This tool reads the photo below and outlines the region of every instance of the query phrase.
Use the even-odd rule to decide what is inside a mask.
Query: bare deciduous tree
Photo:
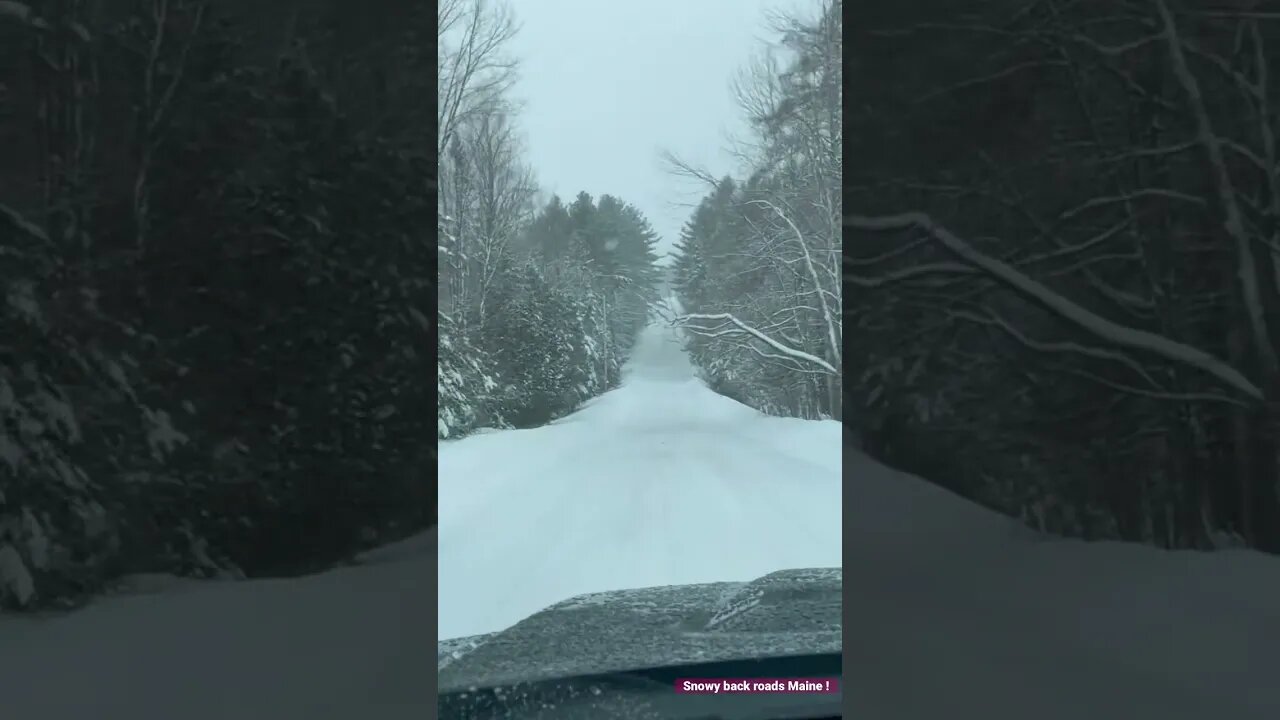
[[[815,19],[780,14],[771,21],[790,57],[781,64],[772,52],[759,55],[734,81],[733,90],[753,132],[751,140],[740,145],[754,172],[740,187],[730,187],[670,153],[665,158],[673,173],[708,183],[714,190],[686,231],[682,260],[688,314],[674,318],[697,339],[704,362],[716,372],[736,377],[759,394],[773,396],[762,404],[790,403],[779,411],[811,416],[841,417],[842,287],[840,275],[841,227],[840,2],[822,2]]]
[[[438,156],[443,157],[459,126],[472,114],[482,112],[501,99],[514,82],[517,64],[504,54],[504,47],[515,35],[517,27],[509,7],[499,0],[444,0],[438,4]]]

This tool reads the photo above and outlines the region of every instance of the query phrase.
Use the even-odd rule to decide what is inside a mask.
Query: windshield
[[[565,664],[585,673],[636,646],[639,629],[619,633],[581,613],[536,615],[564,601],[601,605],[616,629],[640,620],[635,603],[651,603],[686,632],[644,648],[644,664],[689,662],[720,647],[712,616],[761,601],[743,587],[776,571],[841,567],[840,178],[840,2],[721,1],[644,4],[511,0],[484,4],[442,3],[440,12],[454,21],[440,43],[441,99],[457,101],[441,131],[440,217],[439,630],[442,663],[483,636],[526,623],[502,638],[513,659],[512,639],[556,627],[558,642],[600,665]],[[741,655],[831,650],[830,634],[806,649],[804,642],[740,643]],[[612,591],[706,584],[708,589],[612,597]],[[522,659],[526,676],[539,678],[557,660],[542,655]],[[815,626],[789,626],[780,612],[767,632],[799,638]],[[838,589],[823,631],[839,637]],[[463,73],[470,61],[487,68],[478,76]],[[479,59],[473,38],[491,41]]]

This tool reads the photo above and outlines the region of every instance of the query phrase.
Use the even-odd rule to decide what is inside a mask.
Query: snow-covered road
[[[676,332],[658,320],[643,332],[619,388],[594,399],[577,412],[549,426],[525,430],[488,432],[441,444],[439,462],[439,636],[443,639],[501,630],[543,608],[580,593],[673,584],[750,580],[777,569],[836,566],[841,564],[841,424],[768,417],[711,391],[698,379]]]

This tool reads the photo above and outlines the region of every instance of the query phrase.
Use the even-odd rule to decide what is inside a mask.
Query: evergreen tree
[[[573,408],[578,400],[579,369],[575,367],[575,360],[583,355],[584,339],[580,336],[581,322],[573,298],[562,289],[551,285],[535,265],[525,264],[515,269],[496,290],[493,300],[493,310],[479,332],[503,386],[499,403],[500,412],[516,427],[530,427],[546,423]]]
[[[424,529],[434,520],[435,492],[421,470],[433,461],[424,436],[431,423],[425,360],[435,327],[424,314],[431,290],[431,171],[435,147],[416,130],[432,125],[425,107],[370,90],[379,76],[386,86],[413,87],[425,61],[419,41],[431,25],[426,14],[395,2],[401,23],[385,23],[375,37],[354,37],[337,7],[301,9],[289,26],[295,43],[269,43],[255,32],[261,19],[223,3],[170,2],[160,25],[136,3],[33,3],[27,24],[4,23],[0,87],[22,87],[14,79],[37,71],[47,80],[5,102],[21,121],[5,128],[5,147],[33,147],[0,173],[0,254],[0,278],[9,298],[0,315],[6,334],[0,353],[0,604],[34,608],[82,599],[122,572],[285,575],[328,568],[362,549]],[[74,28],[85,33],[47,33],[39,28]],[[45,56],[64,58],[54,67],[37,61]]]

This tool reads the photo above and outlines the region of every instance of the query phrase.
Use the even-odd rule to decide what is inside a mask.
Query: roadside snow
[[[434,532],[367,554],[371,564],[304,578],[239,582],[181,581],[165,576],[134,576],[123,581],[122,596],[106,598],[70,615],[40,618],[0,615],[0,718],[7,720],[82,720],[87,717],[126,720],[391,720],[431,718],[435,708],[429,608],[434,604]]]
[[[858,716],[889,720],[921,720],[960,715],[991,720],[1109,718],[1274,720],[1280,711],[1280,559],[1252,552],[1168,552],[1132,544],[1070,541],[1040,536],[919,479],[885,468],[850,448],[846,450],[845,613],[858,624],[846,628],[845,695]]]

